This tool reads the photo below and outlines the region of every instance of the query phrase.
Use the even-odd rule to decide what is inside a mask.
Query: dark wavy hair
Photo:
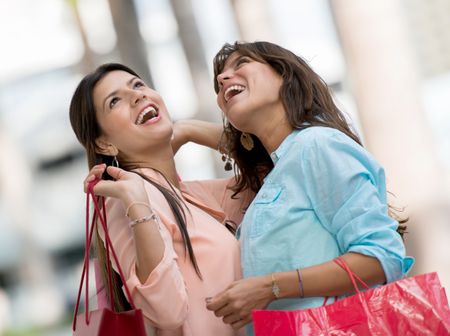
[[[228,57],[234,53],[248,57],[254,60],[268,65],[276,71],[282,78],[282,85],[280,89],[280,95],[290,126],[294,129],[302,129],[314,126],[322,126],[336,129],[344,133],[362,146],[361,142],[357,134],[350,128],[344,115],[335,104],[330,89],[323,79],[316,73],[312,69],[305,60],[279,45],[263,41],[249,43],[243,42],[236,42],[232,44],[225,44],[216,55],[213,60],[214,72],[214,87],[217,94],[219,90],[219,85],[217,77],[223,70]],[[240,142],[241,132],[226,121],[224,125],[224,134],[220,147],[234,159],[235,164],[234,168],[237,182],[231,189],[237,194],[248,187],[256,193],[261,187],[265,176],[272,170],[274,166],[269,154],[257,137],[251,135],[254,142],[254,148],[250,151],[245,150]],[[389,206],[389,215],[399,223],[398,232],[402,235],[407,227],[403,224],[408,220],[402,218],[397,214],[400,209]]]
[[[81,80],[76,89],[71,100],[69,113],[71,125],[76,136],[85,149],[87,156],[89,169],[98,164],[104,163],[108,165],[112,165],[113,157],[101,154],[95,140],[101,135],[101,130],[97,118],[94,103],[94,98],[93,91],[98,82],[108,74],[113,71],[124,71],[140,78],[136,72],[122,64],[114,63],[107,63],[99,67],[93,72],[87,75]],[[172,188],[171,190],[161,185],[143,174],[135,172],[158,189],[162,193],[169,205],[176,220],[179,229],[187,252],[194,268],[200,278],[201,276],[188,233],[186,225],[186,218],[183,206],[184,202]],[[122,286],[120,278],[116,273],[113,277],[114,303],[118,312],[129,308],[129,305],[121,289]],[[106,263],[105,248],[97,232],[96,237],[96,253],[101,266],[104,283],[107,284],[108,279],[106,271]],[[124,162],[120,167],[129,171],[139,167],[133,166],[127,166]],[[168,181],[160,171],[159,173]]]

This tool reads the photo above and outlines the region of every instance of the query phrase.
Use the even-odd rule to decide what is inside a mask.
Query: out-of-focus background
[[[71,335],[70,324],[79,281],[84,247],[84,196],[81,183],[88,170],[84,153],[72,133],[68,118],[68,105],[75,86],[84,74],[103,62],[120,61],[135,69],[162,94],[175,120],[193,117],[213,121],[221,121],[212,84],[212,58],[224,42],[266,40],[278,43],[304,57],[332,88],[337,101],[363,139],[365,145],[386,168],[389,190],[395,194],[394,203],[405,208],[411,219],[406,242],[408,252],[418,260],[411,274],[438,271],[444,285],[450,288],[450,32],[450,1],[444,0],[156,0],[0,0],[0,335]],[[182,179],[198,179],[225,176],[217,153],[189,144],[178,153],[176,158]]]

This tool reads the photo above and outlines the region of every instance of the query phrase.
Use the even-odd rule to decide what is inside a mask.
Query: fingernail
[[[205,299],[206,303],[210,303],[212,299],[212,297],[206,297]]]

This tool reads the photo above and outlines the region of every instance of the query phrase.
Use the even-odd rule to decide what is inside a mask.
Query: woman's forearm
[[[354,287],[346,271],[335,263],[332,261],[321,264],[300,269],[300,273],[302,284],[300,285],[299,277],[296,271],[274,273],[275,282],[280,289],[280,298],[297,297],[303,294],[304,297],[334,296],[338,296],[354,292]],[[342,256],[351,271],[357,275],[369,286],[386,282],[384,271],[378,259],[360,254],[356,253],[348,253]]]
[[[180,120],[175,123],[174,128],[174,139],[172,142],[172,146],[174,153],[183,145],[188,142],[192,142],[201,145],[217,150],[218,149],[223,130],[223,125],[199,120]]]
[[[141,283],[145,282],[150,274],[161,261],[164,255],[165,247],[163,239],[162,239],[159,227],[160,224],[154,218],[149,220],[135,225],[132,228],[136,252],[136,273]],[[129,216],[130,220],[134,220],[150,216],[154,213],[148,207],[141,204],[137,204],[130,207]]]
[[[124,170],[117,167],[110,166],[108,167],[104,164],[93,166],[84,182],[84,189],[86,193],[90,187],[90,184],[97,179],[93,189],[95,195],[119,199],[126,210],[128,218],[131,222],[138,220],[143,219],[141,223],[132,226],[133,235],[136,252],[136,272],[140,281],[144,283],[150,274],[160,262],[164,256],[165,248],[165,244],[160,232],[159,223],[152,217],[153,211],[144,184],[144,180],[136,174]],[[101,177],[106,170],[113,180],[102,180]],[[117,242],[113,240],[113,245]]]
[[[210,299],[207,303],[207,309],[214,311],[216,316],[223,317],[223,322],[231,324],[235,330],[250,322],[252,311],[256,309],[265,309],[269,304],[277,299],[287,298],[337,296],[354,292],[354,288],[346,271],[332,261],[315,266],[300,269],[302,285],[300,285],[298,274],[296,270],[284,272],[278,272],[244,279],[233,282],[230,286]],[[384,271],[377,259],[354,253],[347,253],[343,257],[351,270],[369,285],[381,283],[385,281]]]

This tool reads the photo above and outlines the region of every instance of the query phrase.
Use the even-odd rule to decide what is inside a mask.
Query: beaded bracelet
[[[125,213],[128,218],[129,216],[129,210],[130,210],[132,206],[137,205],[143,205],[147,207],[152,211],[152,210],[151,206],[148,203],[136,201],[131,203],[130,203],[126,209],[126,213]]]
[[[155,213],[151,213],[153,214],[140,218],[134,220],[129,223],[130,228],[132,228],[136,225],[141,223],[153,220],[153,221],[157,222],[158,218],[158,217]]]

